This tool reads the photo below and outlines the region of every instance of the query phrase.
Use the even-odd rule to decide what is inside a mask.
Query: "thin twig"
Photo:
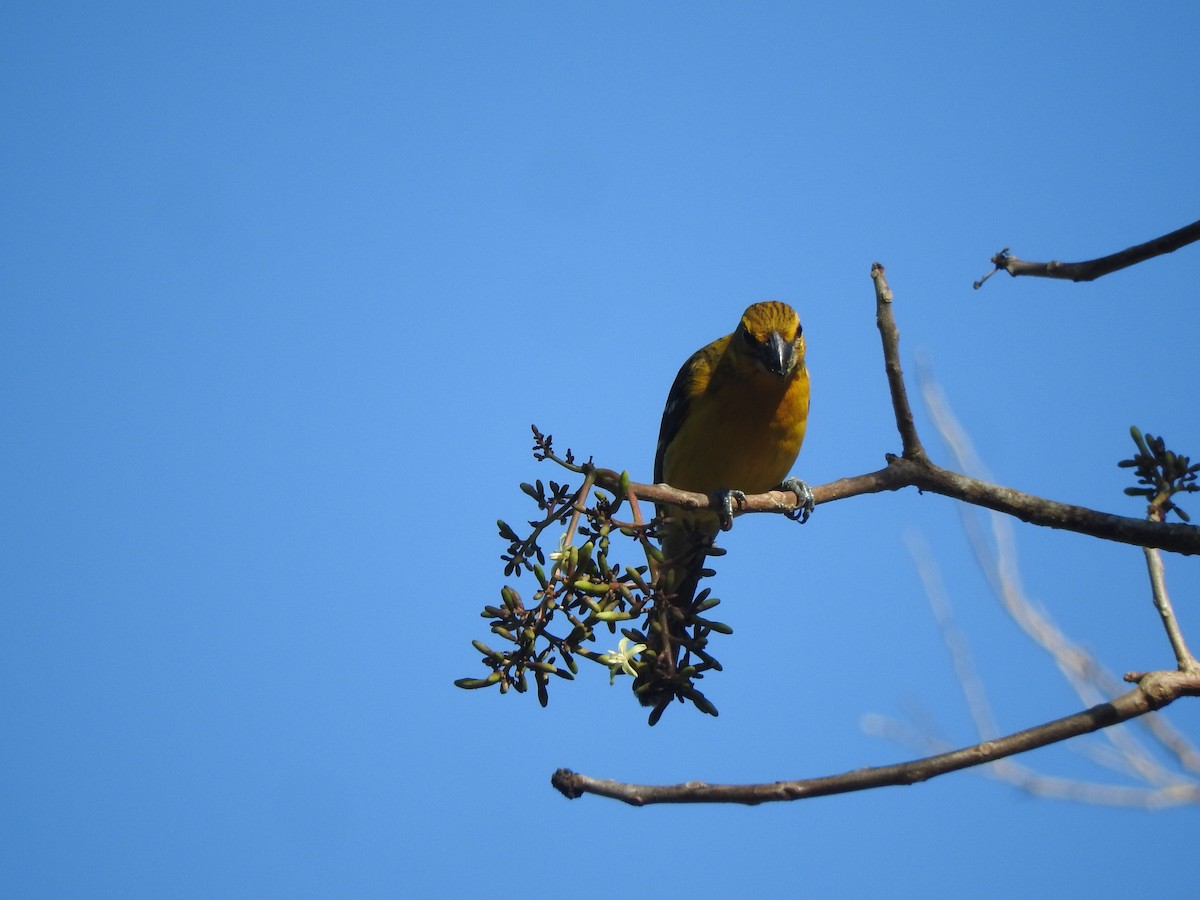
[[[1158,256],[1167,254],[1200,239],[1200,220],[1173,232],[1107,256],[1082,262],[1066,263],[1057,261],[1043,262],[1029,262],[1021,260],[1010,254],[1007,248],[991,258],[995,269],[973,284],[977,290],[995,272],[1005,270],[1012,276],[1033,276],[1071,280],[1076,282],[1091,281],[1108,274]]]
[[[1176,619],[1166,586],[1163,565],[1160,553],[1155,548],[1143,548],[1147,564],[1154,604],[1159,613],[1166,631],[1180,670],[1186,672],[1200,672],[1200,665],[1190,651]],[[1151,517],[1161,521],[1161,511],[1151,506]]]
[[[585,469],[585,478],[574,498],[571,507],[573,511],[563,541],[568,547],[574,540],[574,536],[580,519],[586,508],[587,497],[596,481],[595,468],[589,465]]]
[[[908,398],[899,356],[899,333],[895,323],[892,307],[894,296],[886,281],[885,270],[881,263],[875,262],[871,268],[871,276],[874,284],[876,297],[877,325],[881,337],[886,371],[897,428],[902,441],[903,455],[907,460],[925,460],[925,453],[918,436]]]

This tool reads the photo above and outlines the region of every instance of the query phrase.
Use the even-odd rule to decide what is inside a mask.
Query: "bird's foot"
[[[732,527],[735,500],[739,507],[746,501],[746,494],[740,490],[723,488],[716,491],[715,496],[719,505],[718,514],[721,531],[729,531]]]
[[[789,477],[780,485],[783,489],[792,491],[797,497],[798,503],[795,509],[787,514],[789,518],[804,524],[815,509],[815,498],[812,490],[806,482],[794,477]]]

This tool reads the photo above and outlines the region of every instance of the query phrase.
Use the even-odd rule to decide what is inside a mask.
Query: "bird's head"
[[[805,347],[802,328],[797,314],[793,308],[779,301],[767,301],[754,304],[747,308],[731,340],[739,346],[739,352],[746,352],[760,369],[786,381],[804,363]]]

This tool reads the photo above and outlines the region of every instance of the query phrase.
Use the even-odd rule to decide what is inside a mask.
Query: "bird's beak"
[[[764,361],[768,370],[784,379],[791,371],[794,365],[794,355],[795,349],[793,343],[787,341],[777,332],[772,331],[764,348]]]

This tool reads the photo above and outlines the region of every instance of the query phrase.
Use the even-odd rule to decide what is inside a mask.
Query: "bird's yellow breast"
[[[757,494],[777,486],[788,474],[797,457],[804,437],[809,401],[809,378],[803,364],[786,382],[760,370],[734,379],[712,379],[702,400],[694,397],[688,416],[666,450],[663,462],[663,479],[681,489],[707,493],[723,487]]]

